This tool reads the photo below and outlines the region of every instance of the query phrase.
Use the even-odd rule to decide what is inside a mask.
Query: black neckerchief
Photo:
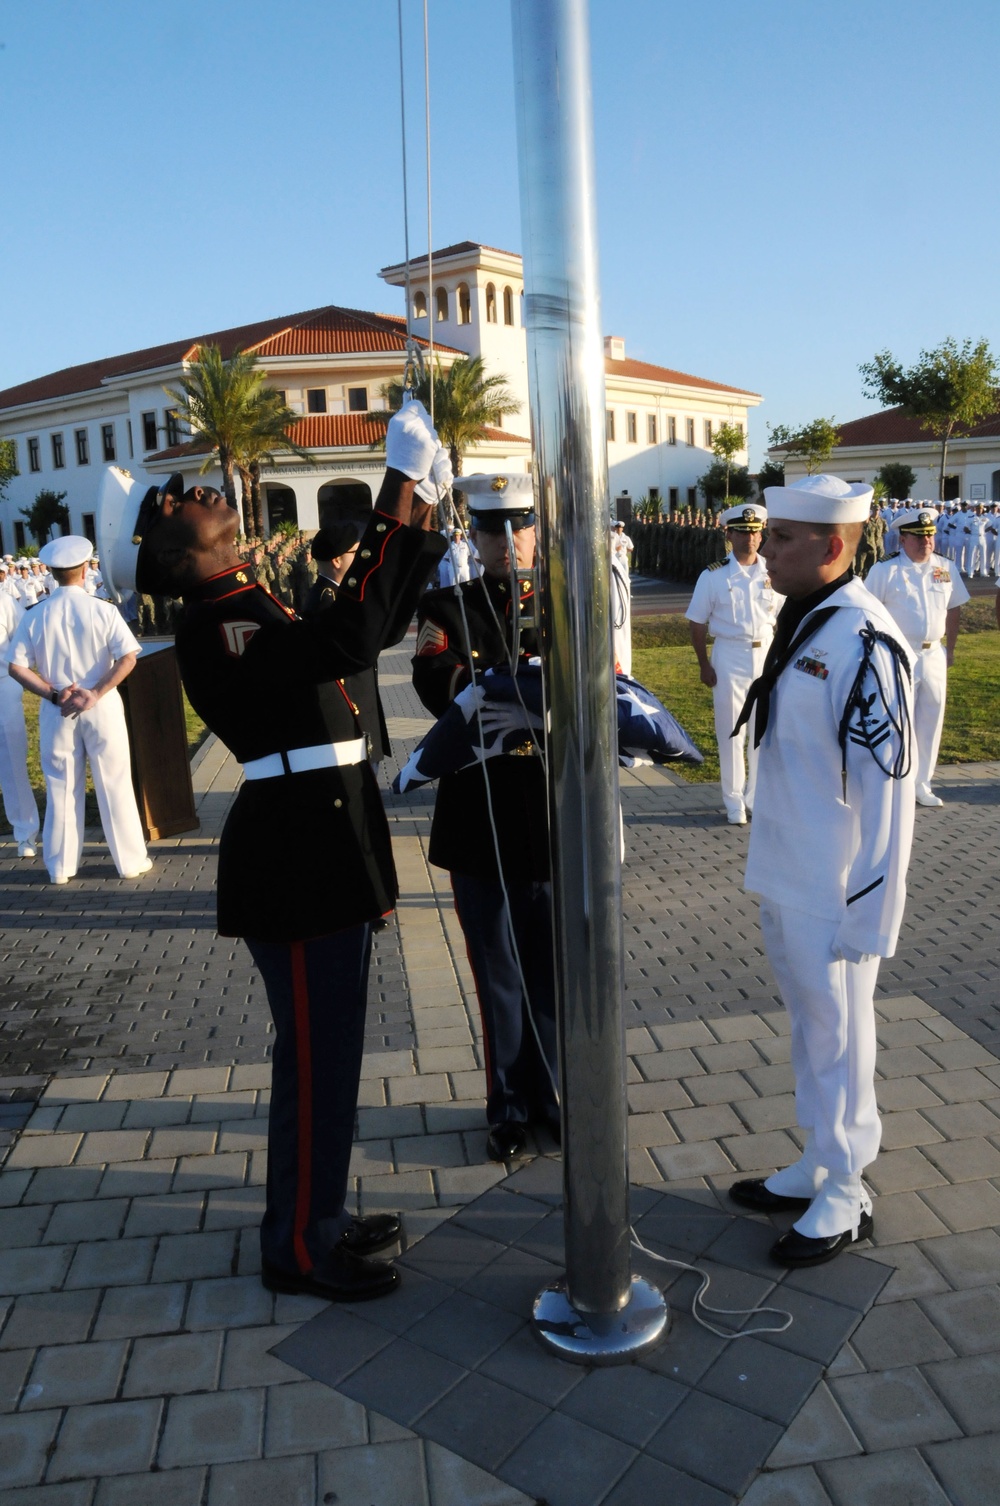
[[[768,725],[771,695],[778,678],[796,652],[836,611],[835,607],[816,612],[816,608],[851,579],[853,572],[850,568],[840,577],[804,598],[786,600],[778,615],[774,637],[768,650],[760,676],[752,684],[731,736],[736,736],[756,708],[753,735],[753,746],[758,747]],[[801,625],[810,613],[816,613],[801,631]]]

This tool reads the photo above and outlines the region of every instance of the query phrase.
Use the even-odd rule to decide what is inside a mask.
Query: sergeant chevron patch
[[[225,650],[231,657],[241,657],[245,650],[250,639],[259,628],[261,624],[251,621],[228,621],[220,624]]]
[[[434,656],[444,651],[448,645],[447,633],[437,624],[427,618],[421,625],[418,634],[416,649],[417,656]]]

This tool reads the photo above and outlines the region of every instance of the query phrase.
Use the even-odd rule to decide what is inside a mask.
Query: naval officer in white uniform
[[[53,570],[58,589],[23,617],[10,648],[10,676],[42,699],[39,715],[40,756],[48,794],[43,833],[43,855],[52,883],[64,884],[76,874],[82,855],[85,801],[85,766],[89,758],[104,833],[120,876],[135,878],[151,868],[131,782],[129,746],[122,701],[115,688],[132,671],[141,647],[112,603],[87,594],[83,576],[93,548],[87,538],[69,535],[50,542],[40,552],[40,559]]]
[[[888,608],[914,654],[914,729],[917,749],[916,802],[925,806],[940,806],[944,803],[930,788],[937,761],[945,713],[947,674],[953,661],[961,608],[971,597],[954,564],[934,552],[936,517],[930,509],[911,509],[897,520],[901,550],[897,556],[875,564],[866,578],[866,587]]]
[[[761,924],[768,956],[790,1017],[797,1120],[806,1140],[800,1160],[773,1175],[733,1184],[733,1200],[758,1210],[794,1209],[802,1215],[773,1248],[773,1258],[786,1265],[820,1264],[872,1230],[871,1204],[861,1174],[878,1152],[881,1130],[874,1089],[875,1033],[873,998],[880,957],[893,955],[903,912],[914,815],[911,654],[889,613],[853,574],[852,564],[871,501],[871,488],[819,474],[788,487],[766,489],[770,533],[764,549],[775,587],[788,598],[778,620],[774,644],[740,719],[751,718],[761,751],[745,888],[761,895]]]
[[[784,599],[772,587],[766,562],[757,554],[768,513],[760,506],[742,503],[723,512],[721,517],[732,552],[725,561],[710,566],[699,575],[687,613],[693,646],[699,662],[702,683],[712,688],[723,800],[729,824],[744,825],[754,802],[757,755],[751,739],[748,745],[745,730],[734,736],[734,726],[752,682],[760,673],[773,636],[775,620]],[[706,646],[709,634],[715,639],[710,660]]]

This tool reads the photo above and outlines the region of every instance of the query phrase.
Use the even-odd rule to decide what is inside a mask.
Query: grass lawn
[[[997,631],[993,597],[976,599],[963,609],[962,626],[949,679],[948,700],[939,763],[981,762],[1000,759],[1000,718],[997,713],[997,688],[1000,683],[1000,635]],[[690,644],[689,625],[681,613],[657,618],[641,618],[633,624],[633,675],[652,690],[685,727],[705,756],[704,764],[694,768],[680,764],[672,766],[686,779],[700,783],[719,780],[711,691],[701,684],[696,658]]]
[[[38,697],[26,692],[23,698],[23,703],[28,740],[28,774],[35,794],[40,816],[44,820],[45,788],[39,757],[38,714],[40,703]],[[192,756],[205,737],[207,728],[192,708],[184,694],[184,706],[189,755]],[[86,789],[86,824],[91,825],[99,824],[98,808],[88,765]],[[0,810],[0,835],[11,835],[11,828]]]

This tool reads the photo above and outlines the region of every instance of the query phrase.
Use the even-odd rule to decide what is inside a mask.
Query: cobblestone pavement
[[[54,891],[39,866],[0,853],[0,897],[5,925],[0,978],[0,1135],[9,1152],[0,1180],[0,1498],[17,1506],[177,1505],[520,1506],[559,1489],[540,1473],[518,1490],[434,1442],[270,1355],[322,1306],[265,1293],[256,1278],[267,1105],[269,1018],[246,951],[213,933],[214,842],[235,785],[233,765],[213,743],[198,758],[200,833],[157,845],[154,872],[134,884],[118,880],[103,847],[89,844],[80,881]],[[869,1177],[876,1197],[876,1242],[861,1253],[895,1268],[893,1277],[776,1444],[764,1471],[738,1496],[711,1482],[719,1415],[707,1413],[685,1442],[685,1490],[671,1486],[671,1506],[893,1506],[985,1506],[1000,1499],[1000,1031],[996,984],[999,767],[961,766],[942,773],[943,810],[920,812],[907,921],[898,957],[883,965],[878,1005],[884,1148]],[[627,995],[632,1182],[719,1211],[731,1179],[790,1159],[796,1144],[786,1026],[761,946],[754,905],[740,891],[746,833],[723,822],[718,792],[654,770],[625,775]],[[412,1241],[433,1231],[504,1177],[485,1157],[481,1036],[467,959],[444,877],[425,863],[432,794],[389,800],[402,892],[396,922],[379,935],[353,1174],[361,1210],[403,1208]],[[410,693],[405,648],[382,659],[389,727],[404,753],[426,722]],[[669,1498],[623,1468],[600,1498],[611,1506]],[[574,1449],[591,1430],[574,1421]]]

